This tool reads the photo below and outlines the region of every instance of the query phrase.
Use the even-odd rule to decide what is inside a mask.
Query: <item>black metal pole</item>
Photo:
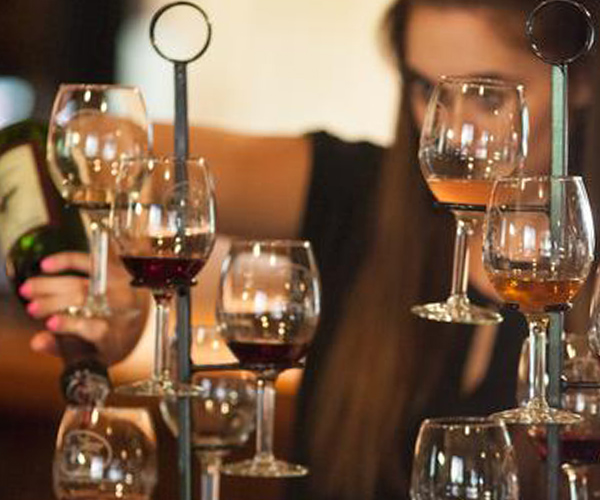
[[[187,112],[187,63],[175,62],[175,135],[174,139],[177,183],[187,181],[186,163],[189,149],[188,117]],[[179,433],[178,435],[180,494],[181,500],[192,500],[192,454],[191,403],[189,397],[179,397],[178,402]],[[191,319],[191,303],[189,286],[178,288],[176,333],[177,337],[178,366],[179,370],[178,377],[180,382],[189,383],[191,378],[190,341]]]

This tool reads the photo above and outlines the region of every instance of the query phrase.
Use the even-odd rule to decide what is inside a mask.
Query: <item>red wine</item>
[[[0,237],[7,270],[7,275],[19,299],[25,304],[25,300],[16,292],[27,279],[43,274],[39,264],[46,256],[63,251],[88,251],[87,236],[78,211],[73,207],[66,206],[51,180],[45,158],[46,126],[32,121],[24,121],[0,130]],[[61,335],[56,339],[66,366],[61,382],[65,395],[70,402],[86,404],[92,399],[101,397],[106,394],[109,384],[106,369],[99,361],[94,346],[78,337]]]
[[[308,352],[309,343],[280,343],[264,341],[228,341],[227,344],[231,351],[239,360],[241,364],[251,366],[269,366],[286,367],[290,366],[301,359]]]
[[[226,341],[228,346],[241,363],[246,365],[273,366],[284,368],[300,360],[307,352],[316,326],[317,318],[304,314],[302,310],[293,312],[289,310],[279,314],[219,313],[219,321],[222,327],[222,334]]]
[[[134,279],[132,283],[133,286],[144,287],[155,289],[162,289],[173,288],[179,286],[188,286],[192,284],[194,278],[204,266],[206,262],[204,259],[194,258],[154,257],[126,256],[122,256],[122,260],[126,268]]]
[[[581,434],[571,431],[564,431],[560,433],[562,462],[576,464],[600,464],[600,435],[591,435]],[[544,461],[547,457],[548,452],[545,432],[535,432],[534,439],[538,453]]]

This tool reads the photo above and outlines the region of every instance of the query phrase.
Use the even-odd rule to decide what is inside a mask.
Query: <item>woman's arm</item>
[[[220,233],[250,237],[289,238],[298,236],[304,213],[304,207],[311,171],[310,140],[302,136],[253,136],[200,127],[190,127],[190,155],[205,157],[215,179],[218,214],[217,228]],[[173,154],[174,146],[173,125],[155,124],[154,129],[154,149],[156,154]]]

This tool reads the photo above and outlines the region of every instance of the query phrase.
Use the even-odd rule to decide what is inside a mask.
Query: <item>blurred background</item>
[[[189,102],[191,123],[257,133],[296,134],[322,128],[346,138],[364,138],[386,145],[391,139],[398,95],[398,80],[389,55],[385,51],[380,30],[381,19],[391,0],[347,0],[343,2],[315,0],[204,0],[198,3],[208,12],[213,24],[213,41],[207,54],[189,68]],[[149,0],[3,0],[0,21],[0,127],[31,116],[47,121],[56,89],[61,82],[127,83],[141,86],[151,118],[158,121],[171,121],[173,112],[173,69],[154,52],[149,42],[148,32],[150,16],[167,1]],[[27,500],[53,499],[50,466],[55,435],[63,406],[57,386],[61,362],[31,353],[28,346],[29,337],[40,325],[28,320],[1,277],[0,282],[0,498]],[[176,467],[174,444],[156,414],[161,450],[161,476],[156,498],[174,498]],[[288,384],[279,394],[276,444],[283,457],[289,448],[296,384]],[[261,482],[255,489],[242,486],[244,498],[279,498],[283,487],[280,481]],[[133,357],[115,370],[116,377],[125,377],[139,369],[140,360],[149,361],[142,345]],[[183,21],[174,31],[165,33],[173,43],[184,42],[199,35]],[[236,481],[224,480],[224,496],[237,497]],[[204,271],[201,280],[216,276],[218,265],[214,263]]]

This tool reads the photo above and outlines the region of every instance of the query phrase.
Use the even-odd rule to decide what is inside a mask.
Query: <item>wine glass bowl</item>
[[[61,422],[57,437],[53,465],[53,482],[55,495],[60,500],[70,500],[84,498],[106,499],[113,498],[123,498],[150,499],[157,480],[156,438],[150,414],[144,408],[84,407],[71,406],[66,409]]]
[[[485,207],[492,189],[493,181],[497,178],[512,175],[522,166],[527,150],[527,122],[524,112],[523,89],[521,85],[488,78],[467,78],[447,76],[442,78],[430,100],[420,140],[419,161],[423,175],[436,199],[443,204],[454,204],[465,206]]]
[[[199,454],[214,453],[225,454],[233,449],[243,446],[247,441],[255,425],[256,395],[253,378],[242,372],[206,372],[200,371],[193,375],[193,383],[198,389],[198,394],[191,398],[192,422],[192,446]],[[173,397],[167,397],[162,400],[160,406],[162,416],[172,433],[176,436],[178,432],[177,417],[177,399]]]
[[[435,321],[474,324],[494,324],[502,321],[502,316],[496,311],[472,304],[467,296],[468,276],[469,239],[475,232],[479,223],[479,213],[484,211],[495,179],[514,174],[521,169],[526,155],[528,128],[522,85],[493,79],[460,77],[442,77],[436,86],[429,101],[420,137],[419,152],[419,162],[423,176],[436,200],[453,211],[457,224],[454,251],[453,275],[450,296],[442,302],[413,306],[411,312],[423,318]]]
[[[504,301],[520,309],[527,319],[530,333],[529,387],[528,396],[522,407],[501,412],[498,416],[512,423],[540,424],[555,423],[570,424],[581,419],[571,411],[552,408],[546,402],[544,380],[546,373],[546,332],[549,321],[548,312],[566,310],[586,279],[593,261],[594,229],[589,201],[581,177],[548,177],[540,176],[500,179],[495,184],[486,215],[483,257],[485,270],[494,288]]]
[[[306,242],[294,243],[291,248],[289,242],[234,242],[230,254],[225,262],[217,308],[217,315],[222,335],[230,349],[243,366],[260,370],[269,369],[280,370],[291,366],[306,355],[319,318],[319,292],[315,267],[307,251],[309,247]]]
[[[140,91],[134,87],[86,84],[82,85],[62,85],[56,95],[49,134],[48,151],[53,177],[62,195],[69,203],[87,209],[108,212],[118,173],[120,162],[123,158],[144,156],[148,150],[148,136],[146,112]]]
[[[303,241],[277,240],[273,241],[234,241],[223,264],[216,310],[222,336],[233,353],[239,360],[242,368],[256,372],[258,405],[256,451],[252,459],[224,466],[223,471],[228,474],[258,477],[292,477],[306,475],[308,470],[301,465],[288,463],[274,458],[272,441],[275,397],[274,383],[279,373],[292,366],[306,355],[319,318],[320,310],[320,286],[318,273],[310,243]]]
[[[148,150],[148,123],[144,101],[138,88],[118,85],[67,84],[60,86],[54,101],[47,139],[47,156],[51,177],[59,192],[68,203],[79,208],[89,221],[91,244],[92,267],[88,297],[83,307],[71,307],[69,313],[88,317],[107,317],[113,313],[106,299],[106,264],[108,248],[107,225],[121,159],[146,155]]]
[[[163,395],[173,392],[193,394],[195,389],[188,384],[180,384],[172,378],[169,355],[168,315],[172,298],[178,287],[193,286],[195,277],[204,266],[214,245],[215,233],[215,204],[212,180],[203,160],[190,158],[183,160],[167,157],[147,157],[126,160],[122,162],[112,214],[113,235],[117,245],[117,253],[133,279],[132,285],[150,289],[156,305],[156,336],[154,373],[151,379],[117,389],[143,395]]]
[[[476,417],[425,419],[420,428],[415,448],[410,489],[411,500],[428,500],[478,498],[487,498],[499,500],[515,500],[519,497],[516,460],[508,432],[502,422]]]

